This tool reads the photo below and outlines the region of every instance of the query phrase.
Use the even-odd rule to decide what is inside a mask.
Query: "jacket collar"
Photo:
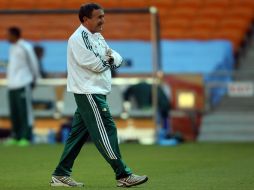
[[[79,28],[84,31],[88,33],[89,35],[93,35],[85,26],[81,24]]]
[[[94,37],[96,37],[101,33],[94,33],[94,34],[89,31],[85,26],[81,24],[79,28],[81,28],[79,29],[88,33],[88,34]]]
[[[20,39],[15,43],[19,44],[24,42],[25,41],[21,38],[22,39]]]

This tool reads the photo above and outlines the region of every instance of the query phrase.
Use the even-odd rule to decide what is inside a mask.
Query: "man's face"
[[[7,40],[11,43],[16,43],[18,39],[16,36],[8,32],[7,35]]]
[[[91,19],[86,17],[84,21],[85,25],[91,33],[101,32],[102,31],[102,27],[104,23],[104,11],[101,9],[97,9],[99,10],[93,10]]]

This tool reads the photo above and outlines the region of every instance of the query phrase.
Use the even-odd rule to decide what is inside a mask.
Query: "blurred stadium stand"
[[[107,96],[107,100],[109,104],[110,108],[111,115],[114,117],[120,117],[124,110],[123,109],[123,98],[121,89],[116,85],[112,85],[111,93]]]
[[[68,92],[67,91],[67,90],[64,91],[63,100],[63,109],[61,110],[60,111],[62,115],[63,116],[68,117],[72,117],[74,112],[75,112],[77,108],[76,104],[75,99],[72,93]]]
[[[227,96],[227,86],[217,86],[206,89],[212,83],[226,84],[235,80],[245,81],[250,80],[254,81],[253,74],[236,74],[249,70],[254,70],[253,65],[253,42],[249,42],[253,35],[254,1],[250,0],[161,0],[157,1],[147,0],[131,0],[125,1],[111,0],[107,1],[97,0],[106,8],[142,8],[152,6],[158,7],[160,20],[161,50],[162,71],[166,73],[166,80],[173,89],[173,105],[177,111],[177,93],[183,90],[192,91],[199,99],[191,112],[187,110],[183,120],[172,117],[173,127],[186,126],[178,130],[187,134],[187,139],[194,139],[197,134],[193,126],[199,126],[201,116],[197,114],[193,116],[192,112],[199,113],[205,111],[206,97],[209,105],[225,113],[225,120],[231,120],[227,115],[226,109],[234,110],[240,108],[239,102],[248,101],[247,99],[238,100],[232,100]],[[8,53],[7,51],[8,45],[5,41],[5,33],[8,26],[17,25],[23,29],[24,37],[43,46],[45,50],[45,56],[42,61],[44,69],[49,73],[66,73],[66,40],[79,23],[76,15],[62,14],[36,14],[32,15],[24,14],[15,15],[9,14],[0,14],[0,60],[7,60]],[[125,58],[131,61],[131,66],[119,68],[119,76],[148,75],[152,72],[150,34],[150,23],[143,20],[150,19],[148,14],[139,19],[140,15],[136,14],[127,15],[121,14],[117,16],[107,15],[104,35],[113,49],[117,49]],[[25,0],[0,0],[0,11],[26,10],[73,9],[78,9],[81,3],[88,2],[79,0]],[[216,121],[217,116],[210,120],[205,117],[201,127],[205,129],[206,121]],[[254,107],[250,106],[248,112],[253,111]],[[111,30],[111,28],[119,28],[119,30]],[[210,139],[206,136],[200,139]],[[245,57],[244,62],[239,59]],[[227,73],[219,75],[215,73]],[[119,109],[114,115],[118,115]],[[132,27],[135,22],[135,28]]]
[[[56,102],[57,100],[55,91],[55,87],[51,86],[37,86],[33,91],[32,98],[33,96],[34,114],[37,117],[42,117],[53,118],[55,113],[56,113]]]
[[[233,96],[229,91],[229,85],[226,83],[221,83],[214,86],[213,87],[208,85],[207,88],[210,91],[216,88],[220,90],[226,91],[225,95],[218,105],[212,108],[203,118],[199,139],[201,141],[254,141],[254,116],[254,84],[254,42],[253,38],[252,38],[247,49],[240,59],[238,68],[235,72],[223,73],[216,76],[219,77],[230,77],[236,82],[242,84],[242,85],[234,87],[234,91],[235,89],[238,94]],[[232,84],[234,85],[234,81]]]
[[[99,0],[98,3],[102,3],[105,8],[141,8],[151,6],[156,6],[159,10],[161,21],[161,33],[162,39],[191,39],[204,40],[202,33],[197,32],[206,28],[208,34],[207,38],[212,39],[229,39],[233,44],[236,52],[244,39],[244,35],[248,30],[253,19],[253,10],[254,4],[252,0],[185,0],[151,1],[133,1],[121,1],[111,0],[106,2]],[[5,29],[9,26],[14,24],[21,24],[24,31],[25,37],[38,40],[43,39],[67,39],[75,27],[78,23],[75,15],[61,15],[54,14],[45,16],[39,15],[33,15],[33,17],[26,15],[21,15],[17,17],[14,15],[1,15],[0,39],[4,39]],[[111,19],[111,16],[108,16],[106,29],[111,27],[111,24],[122,26],[120,30],[116,33],[116,31],[105,30],[105,37],[108,39],[142,39],[147,40],[151,37],[143,32],[144,28],[149,30],[149,25],[145,26],[142,20],[137,19],[138,15],[128,15],[128,18],[123,25],[121,22],[121,17],[126,17],[126,15],[122,15],[117,18]],[[6,0],[2,0],[0,4],[0,10],[6,10],[25,9],[25,10],[48,9],[77,9],[83,1],[77,0],[73,1],[57,0],[52,1],[48,0],[40,1],[28,0],[24,1],[20,0],[16,0],[10,1]],[[233,36],[222,32],[223,30],[239,31],[242,35]],[[183,30],[176,36],[172,35],[171,30]],[[127,35],[124,35],[122,31],[133,31]],[[59,20],[72,20],[72,22],[59,22]],[[132,24],[135,20],[135,30],[132,30]],[[47,30],[50,26],[54,30]],[[216,30],[217,35],[213,35]],[[195,34],[193,37],[191,33]]]
[[[0,95],[1,99],[0,104],[0,116],[3,117],[8,117],[9,115],[9,108],[7,94],[8,92],[6,88],[0,88]]]

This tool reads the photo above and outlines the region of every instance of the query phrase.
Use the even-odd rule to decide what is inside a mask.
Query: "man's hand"
[[[114,63],[114,59],[112,55],[112,51],[109,47],[109,49],[107,49],[105,54],[107,55],[105,55],[107,63],[110,65],[112,65]]]
[[[36,87],[37,83],[37,79],[34,75],[32,82],[31,81],[30,86],[32,90]]]
[[[34,89],[36,85],[36,81],[34,79],[30,84],[31,89],[33,90]]]
[[[114,62],[114,58],[111,56],[107,56],[108,60],[107,58],[107,61],[111,66]]]
[[[106,50],[106,56],[111,56],[112,54],[112,50],[110,48]]]

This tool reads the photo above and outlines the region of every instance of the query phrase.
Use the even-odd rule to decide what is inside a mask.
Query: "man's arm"
[[[106,47],[106,55],[110,57],[111,59],[111,68],[114,69],[120,67],[123,61],[123,59],[119,53],[109,47],[104,38],[100,33],[99,36],[100,34],[100,39]]]
[[[41,78],[39,66],[39,63],[34,51],[33,47],[29,45],[30,46],[26,45],[25,47],[27,55],[27,59],[29,60],[27,60],[32,73],[35,81],[33,82],[35,82],[40,78]]]
[[[93,49],[82,41],[79,41],[75,39],[69,41],[69,44],[71,52],[76,60],[77,60],[78,64],[94,72],[98,73],[103,72],[108,69],[109,69],[109,63],[107,58],[105,58],[103,59],[101,55],[94,53]]]
[[[123,58],[120,56],[121,55],[114,50],[110,50],[112,51],[111,56],[112,56],[114,60],[113,63],[113,67],[111,68],[115,68],[113,69],[120,67],[123,61]]]

